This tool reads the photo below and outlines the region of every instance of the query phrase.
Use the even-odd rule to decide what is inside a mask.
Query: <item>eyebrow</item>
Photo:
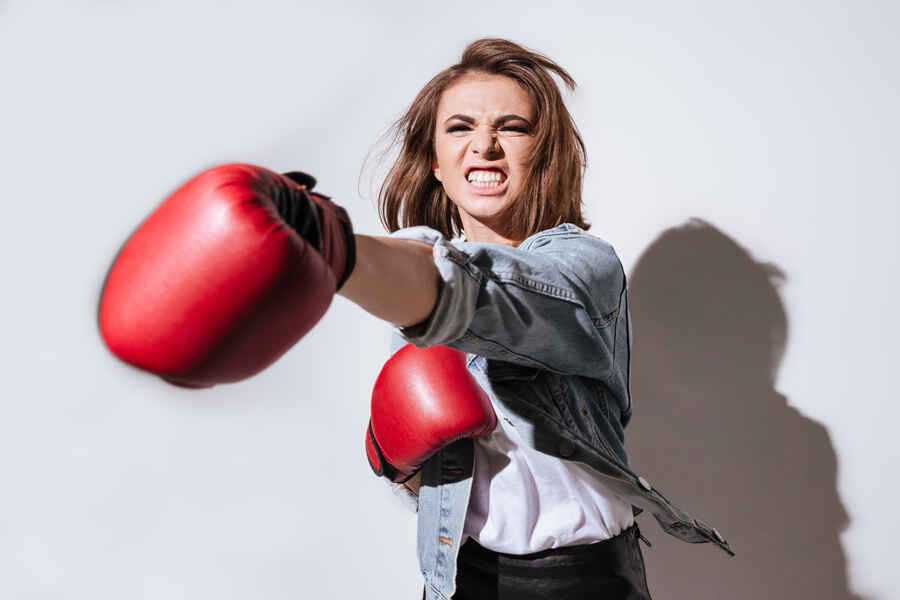
[[[512,114],[508,114],[495,119],[495,125],[502,125],[510,121],[517,120],[521,120],[530,126],[531,124],[528,120],[518,115]],[[470,124],[475,124],[475,119],[466,115],[458,114],[454,114],[446,119],[445,123],[455,119],[463,121]]]

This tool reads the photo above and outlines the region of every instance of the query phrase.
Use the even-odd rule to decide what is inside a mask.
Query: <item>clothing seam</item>
[[[500,283],[512,283],[523,289],[535,292],[549,297],[561,299],[573,303],[584,309],[583,303],[579,301],[576,294],[569,290],[541,281],[524,276],[513,272],[488,270],[484,272],[488,279],[494,280]]]
[[[533,248],[534,244],[543,239],[555,237],[569,233],[579,233],[579,230],[574,230],[566,224],[562,224],[549,230],[545,230],[534,236],[523,249],[529,251]]]
[[[680,524],[700,534],[700,536],[721,546],[722,544],[707,535],[697,525],[692,517],[688,520],[684,519],[677,514],[672,506],[670,501],[657,490],[651,486],[651,491],[647,491],[635,481],[639,478],[630,468],[620,462],[615,453],[601,436],[599,445],[608,454],[606,458],[629,477],[621,478],[614,476],[630,486],[640,496],[645,498],[670,517],[670,524]],[[577,441],[596,451],[592,443],[578,433],[571,430],[560,420],[555,418],[550,414],[528,403],[522,402],[530,409],[543,415]],[[576,460],[596,470],[599,470],[582,460]],[[662,499],[662,503],[655,497],[653,492]],[[473,334],[481,339],[485,339]],[[565,440],[565,436],[560,436]]]
[[[619,305],[607,313],[603,314],[598,317],[592,316],[587,306],[580,300],[575,292],[541,281],[526,277],[516,273],[501,271],[483,271],[479,270],[485,278],[500,284],[506,283],[515,285],[521,289],[550,298],[567,301],[583,311],[597,331],[607,328],[615,319],[620,310]],[[469,275],[478,281],[470,272]],[[465,267],[469,265],[459,265]]]
[[[672,522],[682,523],[702,534],[702,530],[693,522],[693,518],[689,521],[682,518],[675,513],[673,509],[669,506],[670,502],[660,493],[651,486],[652,490],[663,499],[661,508],[672,517]],[[630,479],[626,478],[624,482],[630,485],[638,494],[643,496],[659,507],[659,503],[652,493]],[[612,462],[618,467],[633,478],[637,480],[637,476],[631,470],[631,469],[619,463],[618,459],[613,458]],[[576,440],[590,447],[592,445],[580,435],[569,431],[568,433]],[[576,461],[588,466],[593,469],[598,470],[591,465],[581,460]],[[605,440],[602,444],[605,449],[609,450]],[[610,451],[610,456],[615,457],[615,453]]]
[[[620,309],[623,297],[625,302],[625,328],[627,359],[625,378],[626,378],[625,387],[627,401],[627,405],[620,415],[620,423],[625,415],[627,415],[627,422],[631,420],[632,404],[630,381],[631,341],[631,329],[629,308],[628,304],[629,300],[627,286],[627,277],[623,271],[623,285],[619,300]],[[613,339],[613,366],[615,363],[618,345],[617,341],[619,324],[617,318]],[[626,425],[622,424],[623,430]]]
[[[570,429],[577,429],[577,423],[567,402],[566,399],[570,397],[571,391],[568,386],[568,383],[564,380],[565,376],[556,375],[557,382],[548,382],[548,388],[551,396],[563,421],[561,424]]]
[[[518,273],[507,271],[496,271],[489,269],[483,269],[473,264],[471,256],[448,243],[448,252],[443,256],[458,266],[476,282],[481,283],[483,279],[489,279],[497,282],[514,284],[521,289],[542,295],[546,297],[567,301],[581,308],[586,314],[596,329],[603,329],[613,322],[620,309],[620,304],[607,313],[603,314],[598,317],[593,316],[585,305],[574,291],[525,276]],[[553,237],[572,232],[567,228],[563,230],[536,237],[524,250],[531,252],[531,248],[537,241],[546,237]],[[541,256],[549,256],[553,253],[547,253]]]
[[[540,368],[552,372],[566,374],[550,367],[542,362],[528,356],[519,354],[513,351],[504,345],[489,338],[480,335],[474,332],[470,329],[467,329],[465,333],[460,337],[469,336],[474,337],[485,342],[488,342],[501,348],[512,356],[534,364]]]

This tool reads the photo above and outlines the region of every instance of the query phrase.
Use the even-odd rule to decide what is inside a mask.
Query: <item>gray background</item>
[[[735,559],[710,546],[671,542],[648,516],[641,516],[651,590],[656,598],[895,598],[900,581],[896,563],[898,469],[896,368],[898,327],[898,9],[896,3],[777,2],[507,3],[258,2],[0,2],[0,163],[3,175],[3,401],[0,405],[0,598],[416,598],[421,587],[415,555],[415,519],[368,469],[362,446],[370,388],[388,352],[389,329],[341,297],[318,326],[277,364],[250,381],[205,391],[178,390],[116,361],[102,346],[95,320],[101,283],[119,246],[154,206],[189,176],[214,164],[239,161],[316,173],[322,190],[347,207],[359,233],[380,234],[371,193],[387,166],[366,158],[379,136],[431,76],[456,60],[467,42],[485,35],[508,37],[547,54],[568,69],[581,86],[567,98],[590,151],[585,196],[592,233],[613,242],[631,278],[635,336],[633,421],[627,432],[633,467],[678,503],[717,526],[734,544]]]

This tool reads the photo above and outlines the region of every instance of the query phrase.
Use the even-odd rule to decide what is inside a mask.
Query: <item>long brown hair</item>
[[[537,232],[569,221],[585,230],[591,226],[582,218],[582,181],[586,160],[585,145],[550,73],[555,73],[571,91],[575,89],[575,81],[563,68],[548,58],[510,41],[496,38],[484,38],[471,43],[465,49],[459,63],[442,71],[426,84],[406,111],[389,129],[394,145],[401,145],[400,153],[387,175],[378,193],[378,207],[382,223],[391,233],[404,226],[427,225],[451,239],[464,230],[458,210],[431,171],[435,156],[433,144],[437,109],[443,92],[467,73],[483,73],[510,77],[529,92],[536,108],[535,142],[527,159],[527,173],[520,198],[514,199],[508,214],[510,228],[504,234],[511,238],[521,240]]]

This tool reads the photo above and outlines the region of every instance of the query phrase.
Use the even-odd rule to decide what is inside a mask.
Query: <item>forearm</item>
[[[349,278],[338,293],[357,304],[373,315],[399,326],[408,326],[422,322],[430,315],[436,303],[439,289],[439,274],[432,255],[432,246],[427,243],[404,239],[363,235],[356,234],[355,238],[356,244],[356,263]]]

